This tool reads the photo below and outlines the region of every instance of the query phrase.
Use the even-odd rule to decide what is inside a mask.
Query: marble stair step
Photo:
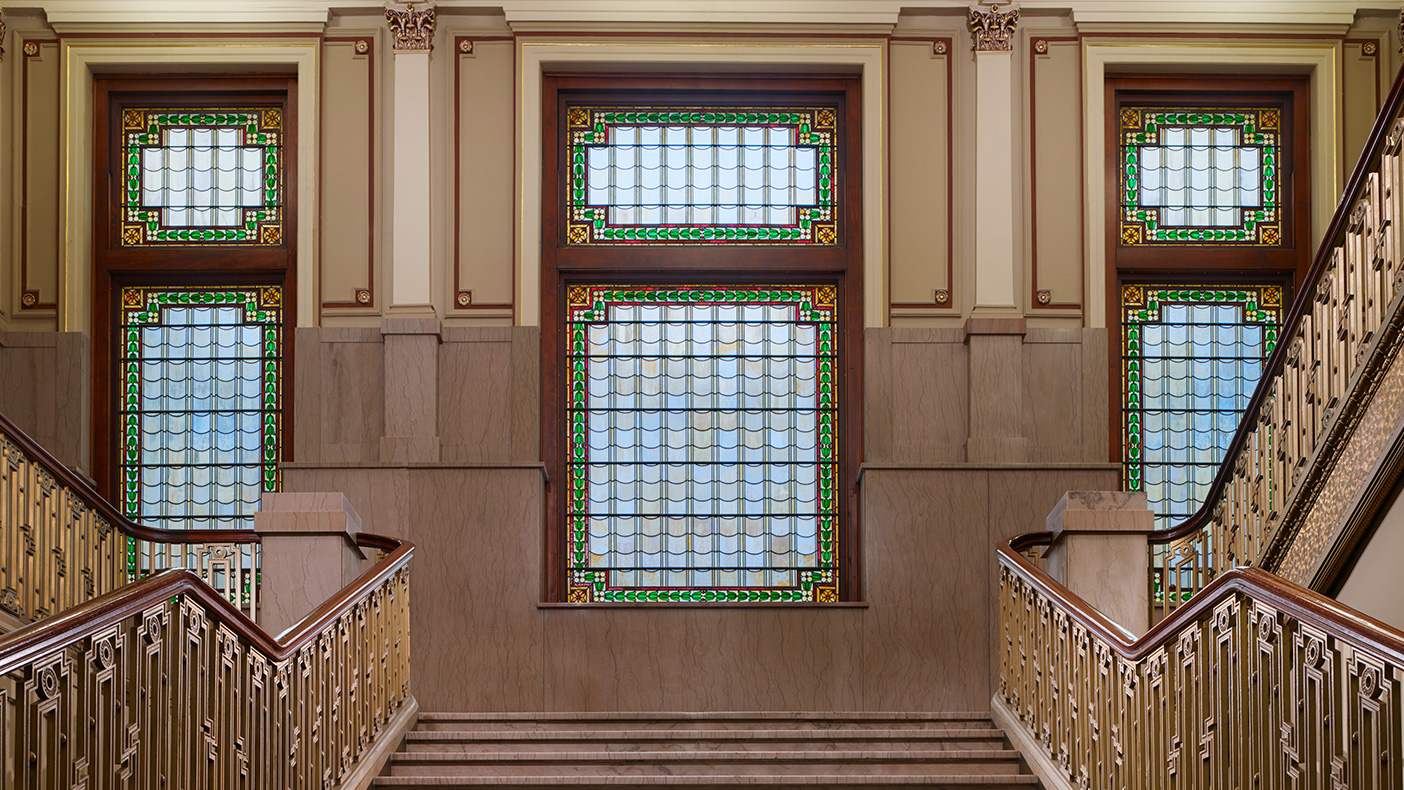
[[[844,776],[810,772],[803,774],[776,776],[733,776],[681,774],[669,776],[613,776],[503,777],[405,776],[378,777],[373,786],[379,788],[437,788],[441,790],[499,788],[515,790],[554,790],[571,787],[691,788],[695,790],[765,790],[800,787],[812,790],[895,790],[918,787],[928,790],[1026,790],[1039,787],[1037,777],[1030,775],[964,775],[918,774],[903,776]]]
[[[389,768],[389,776],[670,776],[674,775],[721,776],[787,775],[819,773],[836,776],[1017,774],[1021,770],[1018,751],[1007,749],[988,750],[803,751],[629,752],[563,752],[458,754],[401,752],[393,756]]]
[[[926,750],[945,749],[1000,749],[1005,747],[1003,732],[991,726],[972,729],[947,728],[830,730],[760,729],[665,730],[651,729],[589,731],[555,730],[414,731],[406,734],[405,747],[409,751],[463,752],[558,751],[789,750],[820,751],[918,749]]]
[[[424,731],[526,730],[599,730],[660,729],[677,730],[715,729],[793,729],[802,730],[871,729],[965,729],[994,728],[988,713],[969,712],[907,713],[861,713],[838,712],[821,714],[792,712],[697,712],[626,713],[484,713],[430,712],[419,714],[418,729]]]

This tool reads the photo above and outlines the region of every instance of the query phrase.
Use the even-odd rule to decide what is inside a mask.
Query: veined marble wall
[[[285,468],[286,491],[344,491],[369,531],[404,536],[418,545],[412,584],[415,694],[426,709],[515,710],[678,710],[791,709],[836,710],[977,710],[987,708],[996,669],[996,543],[1015,534],[1038,530],[1064,491],[1116,488],[1117,467],[1100,461],[1106,448],[1104,331],[1039,332],[1006,340],[1019,372],[1015,390],[997,391],[970,387],[968,335],[957,329],[868,330],[865,419],[867,460],[861,483],[862,604],[801,608],[588,608],[542,605],[545,486],[537,442],[539,334],[533,329],[445,327],[438,346],[436,382],[441,460],[392,465],[376,459],[378,415],[390,388],[416,389],[426,382],[385,380],[379,330],[301,329],[297,337],[297,460]],[[1015,424],[1027,453],[1020,462],[970,463],[965,458],[970,402],[1011,400],[1022,417]]]

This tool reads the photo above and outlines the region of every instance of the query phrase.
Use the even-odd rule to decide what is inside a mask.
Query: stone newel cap
[[[1097,491],[1068,491],[1060,500],[1047,517],[1047,529],[1057,538],[1062,532],[1151,532],[1154,528],[1153,517],[1148,508],[1146,496],[1143,492]]]

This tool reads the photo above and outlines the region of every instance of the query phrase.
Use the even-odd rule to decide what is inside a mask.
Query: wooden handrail
[[[21,448],[31,459],[80,496],[90,508],[99,513],[120,531],[134,538],[163,543],[259,543],[259,536],[250,530],[171,530],[147,527],[131,521],[96,491],[88,481],[71,470],[18,427],[6,416],[0,413],[0,431]]]
[[[1309,268],[1278,333],[1278,342],[1265,364],[1262,375],[1245,409],[1239,425],[1205,498],[1196,512],[1178,525],[1148,534],[1148,541],[1153,544],[1168,543],[1205,526],[1210,520],[1214,506],[1232,479],[1234,466],[1249,441],[1252,422],[1275,386],[1277,377],[1285,367],[1291,338],[1298,330],[1327,273],[1336,246],[1344,237],[1355,198],[1362,192],[1365,182],[1379,161],[1393,122],[1404,100],[1404,69],[1400,69],[1376,118],[1375,123]]]
[[[1287,613],[1333,636],[1366,647],[1393,662],[1404,664],[1404,632],[1321,594],[1255,567],[1236,568],[1220,575],[1207,585],[1185,605],[1177,609],[1138,638],[1128,639],[1126,631],[1078,595],[1059,583],[1028,560],[1021,552],[1031,547],[1051,544],[1053,534],[1045,532],[1015,536],[998,547],[998,555],[1002,563],[1014,569],[1026,582],[1053,602],[1071,619],[1108,644],[1120,658],[1130,661],[1140,661],[1173,639],[1182,629],[1203,617],[1222,601],[1238,593]]]

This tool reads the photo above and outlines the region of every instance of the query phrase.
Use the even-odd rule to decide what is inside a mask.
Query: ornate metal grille
[[[122,114],[123,186],[121,244],[128,247],[159,245],[279,245],[283,236],[283,169],[282,154],[283,112],[280,108],[125,109]]]
[[[1237,109],[1151,107],[1128,107],[1121,110],[1120,127],[1121,244],[1128,245],[1279,245],[1282,239],[1279,187],[1280,111],[1275,108]]]
[[[838,357],[837,300],[835,286],[577,286],[569,287],[567,311],[567,565],[569,601],[778,602],[837,601]]]
[[[120,508],[125,516],[146,525],[164,528],[250,528],[262,492],[279,490],[283,293],[277,285],[231,288],[126,287],[122,292],[119,360]]]
[[[1275,343],[1281,316],[1281,288],[1275,285],[1186,287],[1127,284],[1122,286],[1124,482],[1127,491],[1145,491],[1159,529],[1167,528],[1192,515],[1207,493]]]
[[[837,112],[830,108],[709,108],[571,107],[567,114],[567,153],[570,169],[567,192],[567,242],[574,245],[627,244],[837,244]]]

